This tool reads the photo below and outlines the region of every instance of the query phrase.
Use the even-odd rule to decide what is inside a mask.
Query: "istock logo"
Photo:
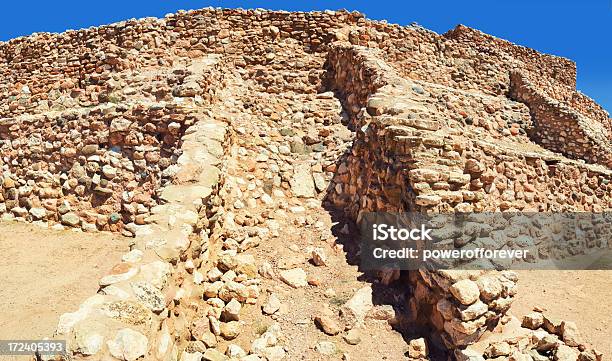
[[[420,228],[413,228],[409,229],[405,228],[398,228],[394,226],[386,224],[373,224],[372,235],[373,233],[373,240],[378,240],[383,241],[387,240],[402,241],[411,240],[415,241],[419,240],[424,241],[433,241],[430,235],[432,229],[426,228],[423,223]]]

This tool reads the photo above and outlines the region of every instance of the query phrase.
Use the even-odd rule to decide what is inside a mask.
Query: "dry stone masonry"
[[[70,227],[84,231],[111,231],[134,237],[132,248],[100,282],[100,290],[73,312],[62,315],[54,337],[68,340],[70,353],[65,359],[104,360],[221,360],[342,359],[346,360],[450,358],[460,360],[602,360],[602,355],[581,340],[573,322],[552,320],[538,311],[519,321],[508,313],[517,289],[518,276],[512,271],[418,271],[380,270],[375,279],[366,282],[350,260],[357,254],[355,228],[365,212],[603,212],[612,209],[612,125],[608,114],[592,100],[576,91],[576,67],[573,61],[540,53],[460,25],[442,36],[419,26],[401,26],[366,19],[362,14],[330,11],[310,13],[209,8],[55,34],[41,33],[0,43],[0,212],[3,218],[29,221],[53,228]],[[406,343],[396,329],[407,335],[421,334]],[[497,339],[481,337],[494,329]]]

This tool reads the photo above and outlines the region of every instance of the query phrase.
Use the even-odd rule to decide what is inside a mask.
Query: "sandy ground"
[[[511,309],[513,314],[520,318],[524,315],[532,311],[533,306],[539,306],[549,310],[544,314],[549,314],[554,317],[575,322],[585,341],[591,343],[595,348],[604,353],[604,360],[612,360],[612,332],[610,328],[612,324],[612,271],[519,271],[519,290]]]
[[[57,326],[58,318],[62,313],[75,311],[81,302],[98,290],[98,280],[115,264],[120,261],[122,254],[128,251],[129,239],[109,234],[77,233],[73,231],[55,231],[41,228],[35,225],[12,222],[0,222],[0,252],[2,259],[0,266],[0,339],[38,339],[51,336]]]

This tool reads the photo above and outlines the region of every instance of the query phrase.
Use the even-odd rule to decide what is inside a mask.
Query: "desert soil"
[[[13,222],[0,222],[0,252],[2,259],[0,266],[0,330],[0,339],[38,339],[53,336],[60,314],[76,311],[81,302],[98,291],[98,279],[111,269],[113,265],[121,260],[121,255],[129,250],[129,239],[116,235],[106,234],[78,233],[70,230],[60,231],[45,229],[35,225]]]

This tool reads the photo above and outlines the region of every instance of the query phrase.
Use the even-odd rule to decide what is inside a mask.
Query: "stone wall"
[[[41,103],[54,102],[50,97],[77,93],[94,102],[111,74],[151,66],[171,66],[176,56],[194,57],[209,53],[234,54],[238,64],[265,64],[273,59],[275,53],[267,46],[279,39],[294,39],[311,51],[322,48],[335,39],[335,31],[355,23],[364,16],[358,13],[336,12],[320,12],[306,13],[206,8],[199,10],[170,14],[163,19],[149,18],[129,20],[113,24],[57,34],[41,33],[15,39],[0,44],[0,75],[4,80],[0,86],[0,115],[20,114]]]
[[[574,63],[563,58],[542,54],[460,25],[443,36],[419,27],[407,27],[367,20],[362,14],[332,11],[304,13],[273,11],[207,8],[167,15],[164,19],[151,18],[135,19],[104,26],[55,34],[41,33],[0,43],[0,74],[7,81],[0,85],[0,115],[21,114],[35,107],[51,106],[60,98],[76,97],[82,102],[96,102],[110,74],[152,66],[171,66],[175,56],[195,57],[208,53],[226,54],[233,57],[236,65],[270,63],[281,50],[274,45],[282,40],[292,39],[309,51],[325,51],[330,43],[336,40],[349,40],[353,43],[382,49],[386,60],[402,74],[413,79],[427,80],[461,89],[469,89],[496,94],[506,94],[509,85],[508,70],[517,66],[571,88],[575,88],[576,69]]]
[[[496,54],[492,57],[498,57],[502,60],[505,58],[511,58],[520,62],[520,66],[525,70],[549,80],[575,89],[576,83],[576,64],[571,60],[564,58],[547,54],[540,53],[533,49],[518,45],[482,32],[478,30],[462,25],[458,26],[444,34],[444,37],[466,46],[476,49],[481,53],[486,54]],[[507,72],[504,68],[503,72]]]
[[[607,111],[592,99],[578,91],[574,87],[543,77],[536,77],[532,75],[528,79],[534,88],[556,101],[566,104],[568,107],[593,121],[600,123],[605,128],[608,133],[608,139],[612,136],[611,130],[612,128],[612,121]]]
[[[382,57],[401,74],[408,78],[446,85],[457,89],[472,90],[487,94],[502,95],[509,91],[509,69],[520,68],[574,90],[576,81],[576,67],[574,63],[564,58],[539,53],[532,49],[526,48],[461,25],[443,35],[418,26],[410,26],[404,27],[384,22],[362,21],[355,27],[349,28],[350,32],[342,38],[348,40],[353,44],[382,49],[383,53]]]
[[[346,98],[347,106],[355,111],[362,107],[352,122],[359,127],[351,155],[341,169],[337,188],[340,192],[332,193],[332,197],[345,206],[355,218],[362,211],[424,211],[431,212],[517,210],[523,211],[602,210],[610,207],[609,171],[599,167],[585,165],[562,158],[530,142],[527,134],[532,126],[522,105],[501,98],[481,97],[422,82],[416,83],[396,77],[383,65],[375,57],[376,52],[366,49],[339,47],[330,51],[330,64],[339,67],[334,76],[336,87],[356,96]],[[499,132],[496,113],[503,113],[511,122],[507,130]],[[456,106],[450,97],[463,97],[463,115],[457,113],[456,109],[439,109]],[[377,90],[365,101],[367,92]],[[589,184],[589,190],[585,189],[583,184]]]
[[[218,67],[192,63],[188,66],[177,66],[172,73],[157,70],[158,81],[151,84],[156,89],[147,88],[147,79],[131,82],[132,88],[108,89],[107,98],[115,100],[98,105],[65,109],[71,104],[65,104],[59,109],[31,115],[20,115],[0,119],[0,163],[2,167],[0,201],[0,211],[4,218],[19,217],[27,220],[82,228],[87,231],[101,230],[122,232],[126,235],[134,235],[136,226],[147,223],[151,208],[159,204],[157,189],[173,180],[177,160],[181,155],[181,138],[187,128],[197,122],[199,117],[192,108],[194,102],[205,103],[211,101],[216,87],[221,84],[222,76]],[[152,100],[152,92],[156,93],[159,101]]]
[[[598,115],[595,111],[586,112],[597,117],[589,118],[585,114],[584,107],[580,107],[582,113],[571,107],[572,104],[584,105],[582,102],[564,103],[553,99],[531,82],[529,76],[519,71],[513,71],[511,75],[512,82],[510,95],[517,100],[523,102],[529,106],[536,125],[534,135],[535,140],[547,148],[564,154],[572,158],[583,159],[591,163],[600,163],[612,169],[612,141],[609,118],[600,111]],[[573,98],[577,99],[587,99],[585,98]]]
[[[553,154],[530,142],[527,133],[532,125],[527,121],[521,126],[511,126],[512,132],[498,132],[495,119],[496,109],[504,114],[518,116],[525,115],[525,108],[504,98],[480,96],[426,83],[402,79],[377,57],[380,52],[365,48],[340,45],[330,50],[328,57],[330,81],[344,96],[345,106],[350,109],[357,132],[352,148],[338,168],[328,198],[358,222],[364,212],[466,212],[531,210],[536,211],[600,211],[612,208],[612,190],[609,185],[611,172],[603,168],[573,162]],[[410,272],[410,286],[414,294],[409,304],[414,320],[436,332],[432,336],[447,348],[462,348],[477,341],[485,330],[494,327],[511,305],[517,279],[513,272],[449,271],[426,271]],[[460,117],[444,116],[453,112],[453,97],[461,97],[470,107],[465,109],[466,114]],[[472,117],[479,122],[465,122]]]
[[[216,253],[220,247],[220,222],[224,213],[224,204],[221,192],[224,182],[226,151],[230,148],[233,137],[226,120],[204,111],[180,138],[181,156],[175,166],[176,177],[159,188],[162,202],[151,209],[150,224],[137,227],[133,248],[99,281],[100,290],[81,304],[77,310],[61,315],[54,338],[67,341],[68,354],[63,357],[43,356],[43,359],[109,359],[132,360],[143,358],[147,360],[176,360],[179,356],[179,343],[189,339],[190,323],[196,320],[194,312],[200,315],[211,307],[203,310],[204,302],[194,289],[204,281],[205,275],[196,270],[211,268],[217,259]],[[258,292],[256,287],[248,292]]]

